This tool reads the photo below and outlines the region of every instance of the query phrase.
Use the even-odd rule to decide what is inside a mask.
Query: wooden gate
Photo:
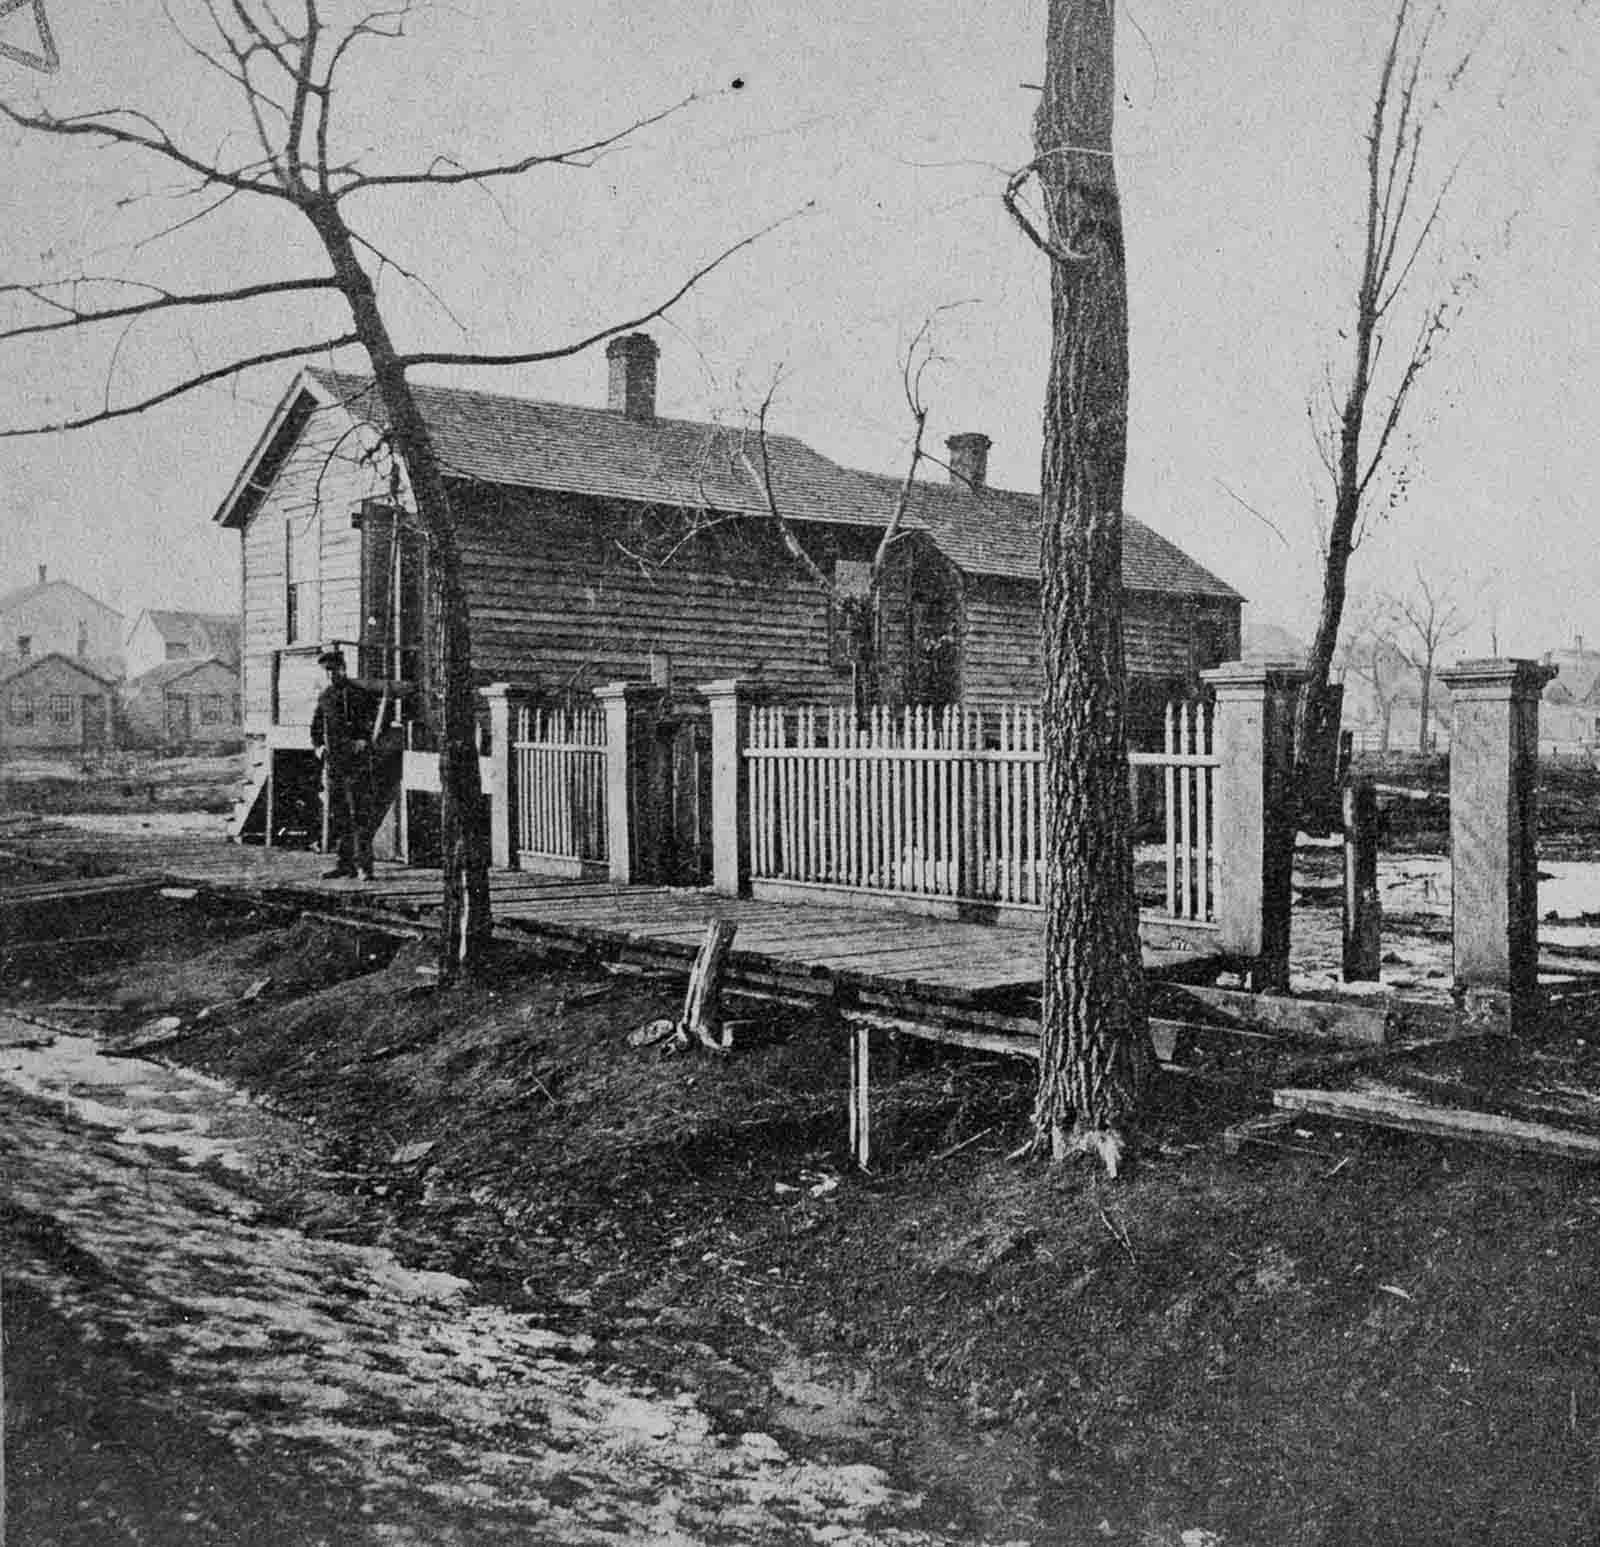
[[[710,881],[712,860],[710,736],[708,718],[701,704],[689,703],[666,707],[656,721],[650,784],[648,829],[654,833],[654,877],[661,885],[698,886]]]
[[[514,843],[520,861],[530,868],[580,871],[587,865],[604,865],[607,860],[606,764],[606,728],[603,710],[593,706],[523,705],[516,710],[511,749],[517,765]]]

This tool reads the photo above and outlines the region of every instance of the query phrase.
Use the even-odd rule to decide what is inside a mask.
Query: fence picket
[[[840,706],[764,706],[753,709],[748,722],[750,857],[755,876],[932,897],[978,899],[1036,908],[1044,904],[1049,791],[1044,775],[1044,728],[1036,706],[1017,703],[986,707],[875,706],[860,716]],[[1160,752],[1130,752],[1131,767],[1160,767],[1165,797],[1165,913],[1175,919],[1214,921],[1217,906],[1216,771],[1211,717],[1204,705],[1168,704]],[[581,735],[574,722],[560,733],[571,740]],[[547,742],[559,741],[552,718]]]

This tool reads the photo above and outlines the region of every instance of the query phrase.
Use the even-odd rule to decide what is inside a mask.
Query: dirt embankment
[[[321,1178],[283,1177],[271,1204],[284,1221],[343,1239],[388,1243],[417,1265],[459,1272],[505,1300],[553,1307],[736,1425],[756,1413],[820,1444],[860,1447],[926,1491],[940,1520],[1022,1540],[1189,1547],[1189,1543],[1592,1542],[1600,1533],[1592,1481],[1600,1454],[1600,1314],[1593,1309],[1600,1182],[1590,1171],[1308,1123],[1273,1150],[1226,1158],[1216,1136],[1257,1100],[1252,1091],[1169,1077],[1159,1089],[1136,1167],[1117,1185],[1086,1169],[1037,1170],[1005,1161],[1027,1115],[1027,1071],[993,1060],[904,1047],[898,1077],[880,1086],[884,1168],[870,1179],[846,1171],[842,1045],[829,1025],[792,1011],[743,1004],[732,1055],[667,1058],[628,1046],[629,1031],[676,1008],[680,987],[555,960],[506,959],[482,985],[434,992],[422,947],[174,901],[148,913],[125,938],[8,962],[0,989],[13,1003],[118,1002],[108,1031],[177,1015],[183,1034],[165,1053],[240,1083],[321,1135]]]

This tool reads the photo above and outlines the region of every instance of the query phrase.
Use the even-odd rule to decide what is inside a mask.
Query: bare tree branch
[[[578,146],[555,152],[537,152],[513,161],[475,168],[464,168],[451,157],[437,156],[425,170],[416,173],[358,174],[338,190],[336,197],[342,199],[355,192],[374,188],[416,186],[446,187],[520,175],[541,166],[591,167],[597,157],[645,129],[685,110],[701,99],[695,93],[673,104],[638,119],[621,129]]]
[[[41,303],[65,312],[67,316],[51,322],[31,324],[0,331],[0,342],[142,316],[179,307],[193,307],[245,301],[267,295],[337,289],[337,280],[327,277],[277,281],[243,286],[228,291],[176,294],[152,286],[146,287],[159,292],[150,300],[85,312],[72,304],[54,299],[46,293],[51,288],[75,286],[85,281],[75,279],[51,282],[42,286],[14,285],[0,286],[0,293],[20,292]]]
[[[1038,170],[1041,158],[1037,158],[1012,173],[1002,193],[1002,203],[1014,221],[1032,243],[1054,262],[1067,264],[1088,262],[1086,255],[1063,248],[1040,232],[1036,224],[1022,212],[1019,197],[1020,191],[1030,177]]]
[[[884,530],[873,559],[869,576],[869,590],[875,591],[880,581],[894,543],[900,535],[914,486],[917,471],[923,456],[923,444],[928,412],[922,393],[923,376],[933,359],[933,350],[927,345],[932,325],[932,316],[922,322],[908,349],[902,373],[904,396],[914,424],[914,435],[911,453],[894,508]]]
[[[1213,480],[1222,490],[1248,513],[1268,528],[1286,548],[1291,546],[1278,524],[1255,506],[1246,500],[1225,481],[1221,477],[1214,476]]]
[[[149,116],[131,109],[115,108],[60,119],[49,112],[24,113],[0,99],[0,114],[20,128],[58,137],[90,137],[142,149],[163,157],[198,175],[206,183],[215,183],[280,199],[290,197],[280,187],[208,164],[177,146],[163,128]],[[147,135],[108,121],[105,114],[131,118],[150,127],[152,134]]]
[[[456,328],[464,334],[467,330],[461,319],[434,286],[419,274],[402,264],[372,242],[352,229],[351,239],[376,257],[380,265],[380,274],[383,267],[391,268],[403,278],[416,285],[433,301]]]
[[[786,549],[813,582],[832,597],[835,589],[832,579],[823,571],[799,539],[778,500],[773,482],[767,421],[777,387],[776,379],[761,403],[758,415],[758,449],[760,457],[759,471],[752,464],[747,453],[741,448],[738,454],[740,460],[763,493],[768,513],[775,525]]]
[[[101,410],[92,414],[41,425],[18,428],[0,428],[0,439],[22,438],[85,428],[136,415],[214,383],[261,366],[332,351],[360,343],[360,337],[353,333],[316,343],[261,353],[196,375],[175,386],[134,403]]]
[[[815,206],[813,200],[800,209],[739,240],[696,270],[666,299],[646,312],[596,331],[573,342],[544,349],[510,354],[486,354],[463,352],[419,351],[398,355],[398,363],[407,368],[420,365],[477,365],[494,366],[538,363],[570,357],[613,337],[635,330],[661,317],[703,280],[733,257]]]

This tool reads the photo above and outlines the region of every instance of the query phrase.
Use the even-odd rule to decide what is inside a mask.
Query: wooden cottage
[[[168,609],[142,609],[127,635],[124,656],[128,676],[136,679],[157,666],[173,662],[194,662],[212,659],[236,666],[238,661],[240,620],[236,615]]]
[[[753,433],[656,414],[656,345],[638,333],[610,343],[608,406],[597,409],[419,384],[415,390],[449,481],[479,684],[506,680],[553,696],[581,694],[610,681],[693,683],[736,676],[770,693],[838,703],[851,693],[853,660],[846,618],[895,504],[898,484],[841,467],[790,436],[767,437],[773,496],[793,535],[832,585],[822,586],[792,554],[768,507],[762,446]],[[323,642],[341,643],[358,676],[415,679],[421,669],[423,544],[404,516],[405,479],[384,454],[381,410],[371,378],[309,368],[293,384],[214,519],[240,533],[243,554],[242,697],[255,792],[240,819],[277,832],[309,827],[303,800],[312,783],[308,725],[321,680],[314,658]],[[968,484],[950,491],[921,485],[880,590],[879,692],[893,701],[948,701],[965,693],[1037,695],[1037,586],[1025,572],[1030,499]],[[1135,668],[1167,681],[1187,677],[1237,640],[1239,597],[1144,528],[1135,528],[1141,606],[1150,614]],[[427,746],[429,727],[415,722],[412,744]]]
[[[71,582],[50,578],[46,566],[40,565],[36,582],[0,593],[0,659],[24,660],[56,654],[81,662],[96,676],[115,678],[122,676],[123,615]]]
[[[72,657],[56,652],[0,662],[0,752],[78,755],[106,750],[113,742],[116,681]]]
[[[155,666],[126,682],[122,699],[122,739],[127,746],[193,751],[237,749],[243,739],[241,702],[237,667],[224,660],[212,658],[196,660],[178,658]]]

